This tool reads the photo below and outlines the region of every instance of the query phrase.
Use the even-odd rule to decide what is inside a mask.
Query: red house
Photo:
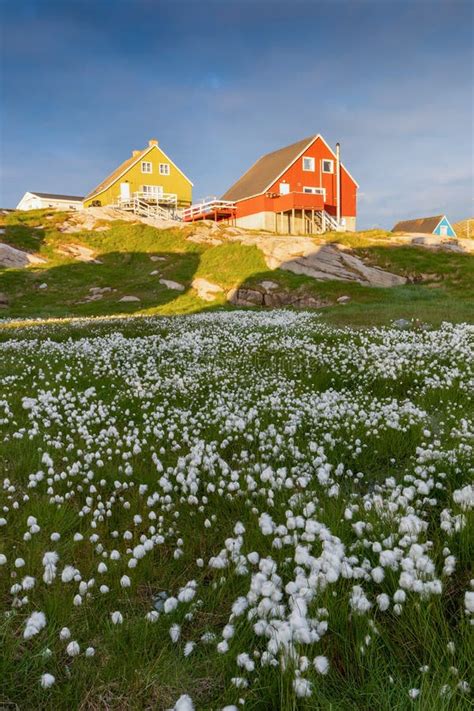
[[[299,234],[319,233],[334,229],[354,231],[356,226],[356,204],[358,184],[339,159],[339,143],[335,153],[319,134],[302,140],[263,156],[232,185],[222,197],[222,201],[235,202],[235,220],[237,225],[252,229],[263,229],[282,233]]]

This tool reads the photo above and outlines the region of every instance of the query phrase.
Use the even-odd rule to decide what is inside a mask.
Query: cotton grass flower
[[[25,627],[23,635],[24,639],[29,639],[34,636],[38,634],[46,625],[46,618],[44,612],[33,612],[27,621]]]
[[[77,641],[72,641],[67,645],[66,650],[66,652],[69,656],[74,657],[80,654],[80,647]]]
[[[328,659],[324,656],[318,656],[314,659],[313,663],[316,670],[319,674],[326,675],[329,670],[329,663]]]
[[[47,673],[43,673],[40,679],[40,683],[42,688],[46,689],[50,687],[55,683],[55,679],[54,675]]]

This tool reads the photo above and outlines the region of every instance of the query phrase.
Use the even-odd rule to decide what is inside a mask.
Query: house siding
[[[72,210],[78,210],[82,209],[82,203],[75,200],[61,200],[53,198],[43,198],[32,194],[26,193],[15,208],[18,210],[26,211],[30,210],[51,208],[65,211]]]
[[[443,235],[443,227],[446,227],[446,236],[456,237],[456,233],[445,216],[435,229],[433,233],[440,236]]]
[[[100,201],[101,205],[112,205],[120,195],[120,183],[127,181],[130,185],[130,193],[141,191],[143,185],[162,186],[165,193],[175,193],[178,198],[178,206],[189,206],[192,201],[192,186],[188,179],[171,163],[158,146],[154,146],[133,165],[119,178],[105,190],[92,196],[84,201],[84,206],[88,208],[94,201]],[[167,163],[171,166],[169,175],[160,175],[159,170],[159,163]],[[144,161],[152,163],[152,173],[142,173],[141,165]]]
[[[236,222],[237,226],[283,232],[292,231],[296,233],[305,233],[307,222],[305,218],[311,215],[311,211],[325,211],[335,217],[337,212],[337,196],[336,157],[321,138],[317,137],[304,151],[268,188],[264,193],[240,199],[236,203]],[[346,231],[356,231],[357,194],[357,184],[341,164],[341,217]],[[303,161],[305,157],[313,158],[315,171],[303,171]],[[322,160],[331,160],[333,164],[333,173],[323,173],[322,168]],[[306,187],[324,188],[325,196],[303,192]],[[281,182],[289,186],[288,194],[281,194],[280,189]],[[288,213],[291,213],[291,223]]]
[[[331,213],[330,207],[336,208],[336,163],[334,155],[320,138],[318,137],[304,152],[270,187],[269,192],[280,192],[280,183],[285,182],[289,184],[291,191],[302,192],[304,187],[323,187],[326,192],[325,202],[327,211]],[[356,205],[357,187],[345,169],[341,165],[341,216],[356,217]],[[315,161],[315,172],[303,171],[303,157],[312,157]],[[322,173],[322,162],[325,159],[334,161],[334,174]]]

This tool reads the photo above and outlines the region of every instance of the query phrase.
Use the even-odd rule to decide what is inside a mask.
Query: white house
[[[81,196],[74,196],[57,194],[53,194],[37,192],[26,192],[15,209],[22,210],[28,210],[50,208],[65,210],[78,210],[83,208],[82,202],[84,198]]]

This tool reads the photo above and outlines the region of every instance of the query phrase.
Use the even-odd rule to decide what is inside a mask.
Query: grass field
[[[19,248],[32,251],[47,259],[46,263],[25,269],[0,269],[0,292],[7,296],[9,303],[0,313],[3,318],[23,318],[55,316],[93,316],[125,313],[170,315],[231,308],[220,293],[212,304],[201,300],[190,285],[194,277],[203,277],[225,289],[270,280],[289,290],[300,290],[333,303],[321,312],[325,322],[346,325],[386,325],[398,318],[417,319],[437,326],[447,319],[453,322],[472,322],[474,317],[474,260],[472,255],[430,251],[422,248],[389,245],[386,232],[374,231],[365,233],[328,235],[327,239],[346,243],[369,263],[410,278],[411,283],[397,288],[374,288],[338,281],[323,282],[281,270],[268,270],[262,253],[258,248],[235,243],[217,245],[201,244],[187,240],[184,230],[161,230],[142,224],[116,222],[106,231],[86,231],[66,235],[57,229],[68,215],[49,211],[33,211],[25,213],[17,212],[3,217],[4,232],[0,240]],[[83,263],[60,252],[69,244],[84,245],[94,250],[100,263]],[[90,294],[91,287],[110,287],[113,291],[106,293],[100,300],[83,303]],[[158,282],[161,277],[182,283],[186,289],[181,293],[170,290]],[[139,302],[119,302],[124,295],[138,296]],[[337,297],[348,295],[352,300],[344,306],[337,303]],[[160,257],[160,261],[152,261],[150,257]]]
[[[78,320],[68,324],[2,325],[0,349],[0,466],[3,472],[0,520],[0,701],[16,703],[22,711],[44,709],[140,709],[284,711],[313,709],[323,711],[463,711],[473,707],[470,680],[474,607],[473,553],[473,326],[446,324],[437,330],[337,329],[309,313],[236,311],[173,317]]]

